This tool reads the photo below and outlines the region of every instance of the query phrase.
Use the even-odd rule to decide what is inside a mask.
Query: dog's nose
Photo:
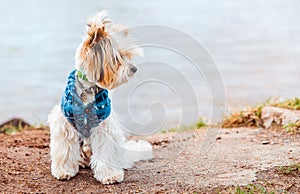
[[[137,69],[135,66],[131,66],[130,69],[130,70],[133,74],[136,73]]]

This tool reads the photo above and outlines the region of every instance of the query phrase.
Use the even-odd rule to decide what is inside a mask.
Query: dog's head
[[[134,39],[128,34],[128,28],[119,24],[114,24],[111,20],[107,19],[107,11],[104,10],[99,13],[89,18],[87,22],[87,34],[83,41],[79,46],[76,52],[76,68],[84,73],[89,81],[94,83],[102,88],[108,89],[112,89],[128,81],[128,79],[134,75],[137,69],[132,63],[133,56],[143,56],[143,49],[137,46]]]

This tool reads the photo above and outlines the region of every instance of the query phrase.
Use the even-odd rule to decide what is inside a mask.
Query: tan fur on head
[[[108,35],[105,31],[105,24],[109,23],[111,21],[106,19],[107,15],[107,11],[103,10],[98,14],[96,14],[88,19],[87,24],[87,35],[88,35],[83,44],[81,51],[81,55],[84,59],[86,52],[87,54],[88,49],[92,48],[92,47],[104,37],[105,37]]]
[[[136,45],[136,41],[129,35],[128,28],[119,24],[113,24],[107,17],[107,11],[101,11],[101,12],[89,18],[87,22],[87,35],[77,50],[76,57],[76,68],[80,69],[86,73],[87,78],[92,82],[103,88],[112,89],[127,81],[134,73],[130,72],[130,68],[132,67],[131,61],[134,56],[142,55],[142,49]]]
[[[83,47],[81,52],[81,56],[84,58],[87,51],[91,48],[104,37],[108,35],[107,34],[105,31],[105,27],[99,28],[95,25],[91,25],[93,26],[90,26],[88,31],[87,32],[88,36],[85,41],[84,40]]]

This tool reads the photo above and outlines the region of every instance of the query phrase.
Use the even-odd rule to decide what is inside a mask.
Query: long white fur
[[[113,116],[111,116],[94,128],[93,127],[90,139],[92,152],[90,166],[94,172],[94,176],[96,179],[104,184],[111,184],[122,181],[124,176],[123,169],[127,169],[132,167],[133,163],[142,160],[147,160],[152,158],[152,147],[147,141],[127,141],[121,130],[113,119]],[[77,174],[79,170],[80,153],[78,135],[77,131],[74,128],[66,119],[62,113],[59,105],[56,105],[49,116],[48,121],[50,127],[51,139],[50,146],[51,150],[50,154],[52,162],[51,163],[51,172],[54,177],[58,179],[69,179]]]
[[[51,165],[51,169],[52,175],[58,179],[69,179],[77,174],[79,167],[78,163],[80,159],[79,144],[78,136],[77,132],[71,124],[67,120],[62,113],[59,105],[56,105],[53,109],[51,113],[48,118],[48,122],[50,129],[50,135],[51,133],[50,140],[51,138],[50,145],[50,154],[52,162]]]
[[[147,160],[152,158],[152,147],[150,143],[146,141],[138,140],[140,141],[136,141],[130,140],[132,141],[127,141],[125,145],[125,155],[127,159],[127,160],[135,162],[142,160]]]
[[[152,158],[152,147],[147,141],[128,141],[127,143],[122,131],[114,117],[111,114],[107,119],[91,130],[91,136],[87,139],[83,139],[85,148],[84,150],[91,150],[92,154],[90,158],[90,166],[94,173],[96,179],[104,184],[111,184],[122,181],[124,177],[124,169],[132,167],[133,163],[140,160],[146,160]],[[64,116],[59,105],[56,105],[53,109],[48,118],[48,123],[50,127],[50,140],[51,172],[54,177],[58,179],[69,179],[77,174],[79,170],[79,165],[83,164],[86,158],[83,158],[80,148],[79,136],[76,130],[67,120]],[[95,24],[100,27],[111,21],[107,19],[107,11],[103,11],[89,19],[87,24]],[[127,66],[120,68],[120,69],[117,75],[119,77],[116,86],[126,82],[129,78],[128,73],[128,67]],[[122,34],[125,29],[115,26],[107,31],[113,34],[112,38],[118,34]],[[81,48],[82,44],[80,44],[76,55],[76,69],[82,61],[78,53]],[[132,54],[141,54],[141,50],[139,47],[136,51],[132,51]],[[91,85],[81,80],[81,85],[86,86]],[[115,41],[120,41],[122,36],[118,36]],[[128,42],[126,43],[130,46],[135,45],[129,42]],[[93,99],[92,95],[87,99]],[[122,38],[126,39],[129,38],[125,36]],[[79,90],[77,86],[77,93]],[[129,40],[124,40],[125,42]]]

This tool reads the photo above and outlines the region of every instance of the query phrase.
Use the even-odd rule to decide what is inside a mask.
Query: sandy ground
[[[244,185],[252,183],[262,183],[271,182],[280,194],[280,189],[284,189],[291,193],[297,193],[300,189],[300,179],[298,175],[284,178],[275,170],[277,166],[299,163],[300,156],[299,135],[293,135],[277,131],[253,128],[239,128],[235,129],[213,129],[219,132],[206,153],[201,150],[207,131],[203,129],[195,131],[164,134],[158,134],[143,138],[150,141],[154,147],[154,158],[148,161],[141,161],[136,163],[135,167],[126,171],[123,183],[112,185],[102,185],[94,179],[91,169],[81,169],[77,176],[68,181],[59,181],[52,177],[50,173],[49,142],[49,131],[28,131],[13,135],[0,135],[0,193],[82,193],[199,193],[215,193],[219,192],[230,193],[233,185]]]

